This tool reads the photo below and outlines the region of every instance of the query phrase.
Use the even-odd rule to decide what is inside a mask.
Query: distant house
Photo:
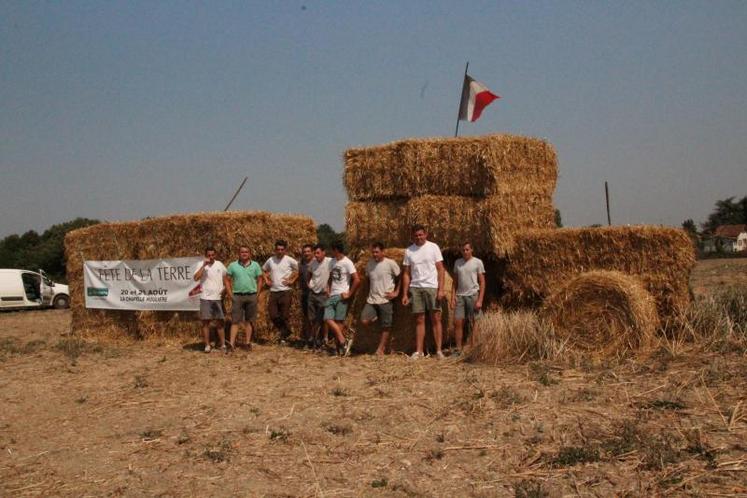
[[[738,252],[747,251],[747,232],[743,232],[741,233],[740,233],[737,239],[736,250]]]
[[[747,224],[736,224],[734,225],[724,225],[718,226],[711,236],[703,239],[702,246],[702,250],[707,253],[712,252],[739,252],[747,250]]]

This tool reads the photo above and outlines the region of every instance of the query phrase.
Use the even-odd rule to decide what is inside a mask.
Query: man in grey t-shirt
[[[371,245],[372,256],[367,263],[365,271],[369,281],[369,293],[364,307],[361,314],[361,323],[366,326],[378,320],[382,332],[376,354],[381,355],[385,354],[386,348],[388,343],[393,320],[393,305],[392,300],[398,296],[400,288],[399,283],[400,267],[394,260],[384,257],[384,243],[378,242]]]
[[[455,352],[457,356],[461,354],[465,319],[471,327],[470,344],[474,335],[474,323],[476,316],[480,316],[485,292],[485,270],[482,260],[473,256],[471,243],[465,243],[462,247],[463,258],[458,259],[454,265],[454,285],[452,286],[451,307],[455,309],[455,338],[457,351]]]

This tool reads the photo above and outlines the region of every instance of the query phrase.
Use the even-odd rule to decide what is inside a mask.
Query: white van
[[[52,282],[42,271],[36,272],[14,269],[0,269],[0,310],[15,309],[27,309],[51,307],[59,309],[68,308],[70,302],[68,286]]]

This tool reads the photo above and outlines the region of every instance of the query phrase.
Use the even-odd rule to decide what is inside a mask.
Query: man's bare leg
[[[382,329],[381,336],[378,347],[375,354],[380,356],[385,355],[387,346],[389,341],[390,333],[389,329]]]
[[[235,348],[235,343],[238,332],[239,327],[238,323],[232,322],[231,328],[230,329],[229,344],[233,350],[234,346]]]
[[[202,329],[204,345],[207,347],[210,345],[210,320],[202,320]]]
[[[416,313],[416,352],[422,354],[423,354],[424,350],[425,330],[425,313]]]
[[[433,311],[431,314],[433,333],[436,345],[436,352],[437,354],[442,352],[442,330],[441,311]]]
[[[223,320],[216,320],[218,336],[219,337],[220,345],[221,348],[225,347],[225,325]]]
[[[464,319],[455,319],[455,335],[456,349],[461,351],[463,343]]]
[[[245,334],[246,344],[247,348],[251,348],[251,341],[253,333],[253,329],[254,327],[252,322],[247,320],[245,323]]]
[[[339,345],[345,344],[345,337],[343,331],[344,324],[342,322],[338,322],[334,320],[326,320],[327,325],[333,332],[337,340]]]

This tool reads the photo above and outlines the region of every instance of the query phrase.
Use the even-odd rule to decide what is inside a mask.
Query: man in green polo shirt
[[[227,269],[230,284],[229,295],[232,295],[232,321],[229,342],[229,347],[232,351],[235,346],[235,340],[238,333],[239,324],[243,324],[246,335],[246,347],[251,350],[251,338],[257,314],[257,306],[258,298],[262,286],[257,283],[264,273],[257,262],[251,259],[251,250],[246,246],[240,246],[239,251],[239,259],[230,263]]]

